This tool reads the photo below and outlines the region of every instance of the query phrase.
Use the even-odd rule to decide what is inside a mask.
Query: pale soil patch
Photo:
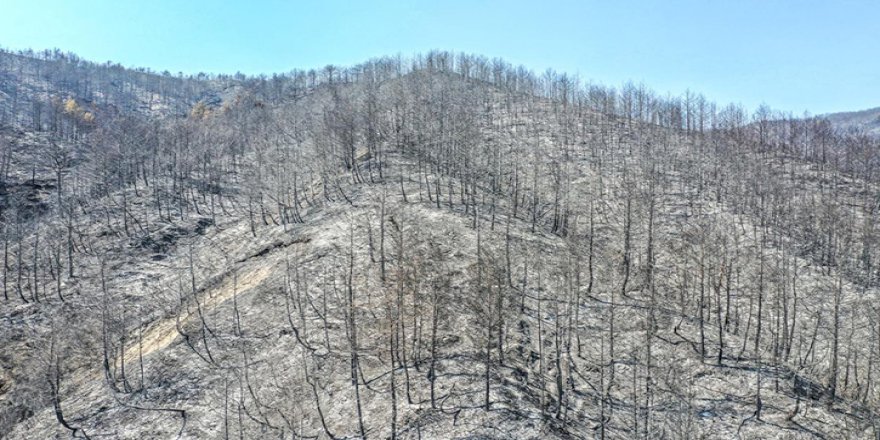
[[[209,290],[202,296],[201,303],[203,313],[227,301],[237,294],[241,294],[260,285],[273,272],[273,266],[263,266],[241,274],[237,278],[230,276],[221,285]],[[158,321],[143,334],[141,344],[136,344],[125,351],[125,362],[132,362],[137,360],[139,356],[145,356],[167,347],[178,338],[179,334],[177,328],[178,320],[176,317]],[[185,315],[178,318],[181,326],[185,325],[197,317],[197,313],[184,311]]]

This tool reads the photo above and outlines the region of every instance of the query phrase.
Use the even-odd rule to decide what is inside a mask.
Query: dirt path
[[[261,284],[273,272],[273,266],[264,266],[249,270],[239,275],[236,281],[232,276],[227,277],[221,285],[203,292],[200,299],[203,313],[209,311],[215,307],[231,299],[236,293],[241,294]],[[170,345],[180,336],[177,330],[177,319],[171,318],[155,322],[142,336],[142,343],[131,346],[125,352],[125,363],[136,362],[139,356],[147,356]],[[197,314],[189,313],[179,318],[181,326],[184,326],[192,320],[197,318]]]

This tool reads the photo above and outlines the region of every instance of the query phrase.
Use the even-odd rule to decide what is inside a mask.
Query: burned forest
[[[880,142],[874,133],[821,117],[717,103],[695,91],[672,97],[631,81],[612,87],[551,70],[542,73],[478,55],[438,51],[272,75],[182,75],[89,62],[68,52],[0,51],[0,219],[3,253],[0,307],[0,439],[266,438],[289,439],[510,439],[879,438],[880,429]]]

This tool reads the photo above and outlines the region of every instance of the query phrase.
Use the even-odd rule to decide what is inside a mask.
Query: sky
[[[377,56],[401,54],[405,56],[434,49],[451,50],[501,58],[539,73],[549,68],[615,87],[626,81],[642,82],[661,94],[679,95],[690,89],[720,103],[736,102],[752,109],[764,103],[777,110],[817,114],[880,107],[880,0],[827,0],[748,0],[536,1],[512,0],[373,1],[301,0],[0,0],[0,46],[9,49],[62,49],[96,62],[113,61],[127,66],[148,67],[156,71],[265,74],[286,72],[292,69],[355,64]]]

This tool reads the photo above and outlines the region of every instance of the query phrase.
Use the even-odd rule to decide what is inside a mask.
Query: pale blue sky
[[[618,85],[627,80],[641,81],[659,92],[678,94],[689,88],[719,102],[738,102],[752,109],[763,102],[775,108],[796,112],[822,113],[880,106],[880,0],[779,1],[765,0],[548,1],[532,2],[517,0],[377,1],[183,0],[0,0],[0,45],[7,48],[59,48],[98,62],[110,60],[129,66],[145,66],[160,72],[269,73],[334,64],[349,65],[378,55],[409,54],[438,48],[501,57],[515,64],[523,64],[538,72],[552,68],[609,85]]]

